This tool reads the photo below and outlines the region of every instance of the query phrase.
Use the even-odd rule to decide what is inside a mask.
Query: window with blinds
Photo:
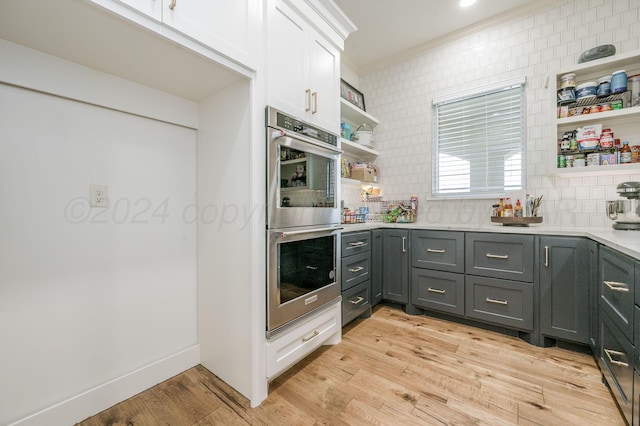
[[[516,82],[504,83],[454,98],[434,100],[435,120],[435,128],[432,187],[432,196],[457,198],[488,197],[502,194],[506,191],[523,189],[525,174],[525,140],[524,79]]]

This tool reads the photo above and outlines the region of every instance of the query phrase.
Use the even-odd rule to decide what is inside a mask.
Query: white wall
[[[196,222],[183,220],[183,211],[196,202],[196,130],[2,84],[0,90],[0,270],[0,424],[7,424],[99,387],[191,348],[197,348],[196,285]],[[89,184],[108,184],[110,205],[108,209],[88,209]],[[124,394],[141,390],[132,386],[117,394],[106,392],[96,406],[104,408],[122,399]],[[72,415],[81,416],[94,408],[84,404]],[[170,376],[166,369],[160,374],[161,380]],[[44,417],[32,424],[43,424]],[[142,384],[145,388],[156,382]]]
[[[629,175],[556,178],[549,175],[548,150],[555,150],[556,137],[550,109],[555,95],[543,87],[547,75],[577,63],[579,54],[596,45],[615,44],[618,53],[640,49],[639,0],[569,0],[561,1],[529,15],[510,19],[425,50],[407,59],[401,59],[386,67],[360,76],[360,88],[365,95],[367,111],[378,118],[381,124],[376,127],[376,149],[382,153],[378,160],[381,185],[386,198],[393,199],[417,195],[421,201],[418,221],[434,223],[488,223],[492,200],[474,201],[429,201],[431,184],[432,102],[433,97],[519,76],[526,76],[527,119],[527,192],[544,196],[542,212],[546,224],[555,225],[599,228],[611,226],[611,222],[605,218],[603,199],[617,199],[616,185],[621,182],[640,179],[640,173]]]

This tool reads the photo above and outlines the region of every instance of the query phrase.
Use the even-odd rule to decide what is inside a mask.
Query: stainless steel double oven
[[[267,164],[267,327],[267,338],[272,337],[316,309],[340,298],[339,264],[340,258],[340,214],[338,202],[340,149],[337,135],[290,116],[272,107],[266,107]]]

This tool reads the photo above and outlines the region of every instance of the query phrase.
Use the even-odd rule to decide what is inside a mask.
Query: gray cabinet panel
[[[379,303],[383,299],[382,286],[382,280],[383,240],[382,236],[384,232],[381,230],[373,230],[371,233],[371,280],[370,278],[371,286],[371,303],[372,307]]]
[[[411,245],[412,267],[426,268],[444,271],[462,273],[464,272],[464,232],[444,231],[413,230],[411,233]]]
[[[409,300],[409,231],[405,230],[385,229],[383,233],[383,298],[390,301],[406,304]]]
[[[412,277],[411,300],[414,305],[422,308],[435,310],[464,316],[464,275],[455,273],[418,268],[412,268]]]
[[[359,283],[369,279],[370,273],[370,252],[366,252],[342,258],[341,274],[342,290],[350,288]]]
[[[534,237],[529,235],[475,233],[467,233],[466,237],[465,266],[465,273],[469,274],[522,281],[533,282],[533,259]]]
[[[527,283],[467,275],[465,286],[465,312],[468,317],[490,322],[509,327],[529,331],[533,329],[533,284]]]
[[[600,319],[601,337],[600,335],[601,346],[599,363],[604,376],[608,383],[612,393],[616,399],[621,410],[629,423],[631,425],[632,409],[633,387],[633,361],[634,347],[621,331],[614,323],[611,317],[605,313],[601,313]]]
[[[540,329],[542,334],[548,336],[585,344],[589,343],[589,281],[587,263],[589,256],[587,240],[582,238],[560,237],[540,237],[540,255],[539,259],[540,271]]]
[[[350,256],[358,253],[369,252],[370,250],[370,234],[369,230],[364,232],[352,232],[343,234],[342,238],[341,253],[342,257]]]
[[[620,253],[606,247],[601,247],[599,253],[600,280],[599,284],[600,292],[600,298],[599,303],[601,310],[606,312],[614,323],[628,339],[633,339],[634,286],[635,265],[633,259]]]
[[[589,240],[589,251],[588,274],[590,294],[589,297],[590,300],[589,305],[590,334],[589,345],[596,359],[599,357],[599,321],[598,317],[599,293],[599,281],[598,277],[599,265],[599,244],[593,241]]]
[[[371,311],[370,296],[369,292],[370,284],[367,280],[347,290],[342,292],[342,325],[343,327],[356,318],[363,314]]]
[[[636,305],[634,309],[635,310],[634,315],[634,334],[633,343],[635,348],[634,357],[634,368],[640,372],[640,346],[639,348],[640,342],[640,308]],[[640,388],[636,388],[639,394],[640,392]],[[640,424],[640,420],[638,418],[639,422]]]

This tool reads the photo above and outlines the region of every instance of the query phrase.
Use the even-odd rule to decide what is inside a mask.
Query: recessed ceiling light
[[[472,5],[477,1],[475,0],[460,0],[459,6],[464,8]]]

